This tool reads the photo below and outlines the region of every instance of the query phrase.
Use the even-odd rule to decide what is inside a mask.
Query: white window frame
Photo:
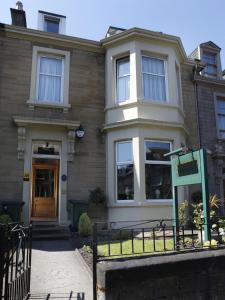
[[[45,19],[54,20],[59,21],[59,30],[58,34],[65,34],[66,32],[66,18],[62,16],[56,14],[52,14],[45,12],[39,11],[38,14],[38,29],[49,33],[53,33],[51,32],[45,31]],[[56,34],[58,33],[54,33],[52,34]]]
[[[129,70],[130,68],[130,55],[125,55],[125,56],[117,58],[116,57],[115,64],[116,81],[115,93],[116,97],[116,99],[115,99],[117,104],[122,104],[127,102],[130,101],[130,95],[131,91],[130,84],[129,85],[129,98],[122,101],[119,101],[118,92],[119,90],[118,85],[119,87],[118,82],[119,82],[118,69],[118,64],[119,62],[129,60]],[[130,76],[129,77],[130,80],[131,78],[131,71],[130,69],[129,75],[123,76],[124,77]]]
[[[115,179],[116,185],[115,193],[116,191],[116,196],[115,198],[117,203],[127,203],[134,202],[134,199],[118,199],[118,185],[117,170],[117,166],[120,165],[132,164],[133,166],[133,177],[134,175],[134,162],[133,145],[133,141],[132,139],[128,139],[126,140],[116,141],[115,144],[115,153],[116,151],[115,160]],[[125,144],[123,143],[129,143],[131,144],[132,156],[132,161],[120,162],[118,162],[118,156],[117,145],[121,144]],[[134,182],[134,177],[133,179],[133,189],[135,185]],[[134,193],[135,195],[135,190]]]
[[[144,158],[145,163],[144,168],[145,170],[145,166],[146,164],[153,165],[167,165],[171,166],[171,161],[166,161],[148,160],[146,158],[146,142],[156,142],[168,144],[170,145],[170,151],[172,151],[172,142],[170,141],[160,140],[144,139],[144,154],[145,160]],[[145,201],[150,202],[160,203],[164,203],[166,202],[171,203],[173,199],[147,199],[146,196],[146,191],[145,194]],[[145,173],[145,191],[146,189],[146,171]]]
[[[31,78],[30,93],[30,97],[27,103],[30,109],[34,109],[35,106],[51,107],[62,108],[66,112],[70,108],[69,99],[69,80],[70,58],[70,52],[56,49],[33,46],[33,50],[32,63]],[[61,92],[62,93],[61,102],[56,102],[38,101],[38,97],[37,92],[38,94],[39,74],[40,62],[39,57],[41,56],[47,57],[62,58],[63,60],[63,71],[61,83],[62,87]]]
[[[203,60],[204,53],[210,54],[214,56],[215,58],[215,64],[211,64],[206,62],[206,68],[207,66],[211,66],[215,67],[216,71],[213,75],[211,73],[207,73],[204,68],[203,71],[204,76],[208,77],[209,78],[216,79],[218,76],[218,60],[217,53],[209,50],[207,49],[202,49],[202,58]]]
[[[152,55],[142,54],[141,57],[141,69],[142,83],[143,99],[144,101],[160,103],[167,103],[169,102],[168,93],[168,78],[167,63],[167,59],[160,57]],[[149,74],[162,77],[165,77],[165,93],[166,97],[165,101],[158,100],[154,100],[147,98],[145,98],[144,91],[144,78],[143,74]],[[164,69],[165,73],[164,75],[160,75],[156,74],[143,72],[143,57],[144,57],[161,60],[162,61],[164,62]]]
[[[62,61],[62,71],[61,75],[54,75],[50,74],[48,75],[59,77],[61,77],[61,87],[60,92],[61,90],[60,97],[60,101],[58,102],[50,102],[55,104],[63,103],[63,98],[64,80],[64,62],[65,58],[64,57],[49,55],[44,54],[40,54],[38,55],[37,70],[37,74],[36,91],[36,96],[37,102],[42,103],[47,102],[49,101],[39,100],[38,97],[39,91],[39,87],[40,69],[40,64],[41,58],[52,58],[57,59]],[[45,73],[44,75],[46,75]]]
[[[220,113],[219,112],[218,108],[217,107],[218,97],[224,98],[224,103],[225,101],[225,94],[221,93],[215,93],[214,96],[214,101],[215,113],[216,125],[217,131],[217,135],[218,139],[223,140],[225,140],[225,138],[222,138],[220,133],[222,132],[220,131],[225,132],[225,130],[219,128],[219,123],[218,116],[219,114],[224,116],[225,119],[225,113],[224,115]]]

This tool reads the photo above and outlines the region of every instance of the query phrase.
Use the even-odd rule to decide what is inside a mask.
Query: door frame
[[[33,162],[34,157],[32,160],[32,189],[31,208],[31,219],[33,220],[37,219],[44,220],[49,220],[47,219],[53,220],[57,220],[58,218],[58,210],[59,204],[58,206],[59,194],[59,159],[54,159],[56,162],[56,164],[43,163],[43,164]],[[35,188],[34,190],[35,184],[35,171],[34,171],[36,168],[41,169],[53,169],[55,170],[54,175],[54,198],[55,204],[54,202],[55,208],[54,217],[37,217],[33,216],[34,196]],[[46,159],[47,158],[41,157],[42,159]]]

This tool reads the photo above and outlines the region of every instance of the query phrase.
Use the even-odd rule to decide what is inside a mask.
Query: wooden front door
[[[58,188],[58,163],[56,164],[33,164],[33,181],[32,204],[32,217],[43,218],[57,218],[57,210]]]

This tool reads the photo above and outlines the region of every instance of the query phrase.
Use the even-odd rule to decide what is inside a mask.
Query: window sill
[[[158,206],[163,205],[172,205],[173,199],[153,199],[149,200],[151,199],[147,199],[146,198],[145,203],[148,203],[150,205],[160,205]]]
[[[120,204],[126,204],[124,203],[130,204],[128,203],[133,203],[136,201],[132,200],[116,200],[117,205],[118,204],[122,203]]]
[[[35,107],[53,108],[58,108],[63,110],[63,112],[68,112],[68,111],[71,106],[70,104],[60,103],[45,102],[41,102],[29,100],[27,101],[28,109],[30,110],[34,110]]]

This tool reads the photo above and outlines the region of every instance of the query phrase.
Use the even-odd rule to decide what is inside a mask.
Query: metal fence
[[[31,225],[26,227],[21,224],[11,224],[7,226],[0,224],[0,295],[2,300],[22,300],[29,295],[30,289],[31,261],[32,243],[31,232],[32,234]]]
[[[179,223],[172,219],[151,220],[137,221],[126,221],[106,223],[95,223],[93,229],[93,284],[94,300],[97,300],[96,291],[97,278],[96,269],[97,263],[100,261],[112,259],[121,259],[131,257],[166,254],[164,252],[173,252],[194,251],[199,250],[225,247],[225,218],[221,217],[208,220],[183,220]],[[209,234],[209,240],[205,240],[207,225],[209,225],[210,230]]]

